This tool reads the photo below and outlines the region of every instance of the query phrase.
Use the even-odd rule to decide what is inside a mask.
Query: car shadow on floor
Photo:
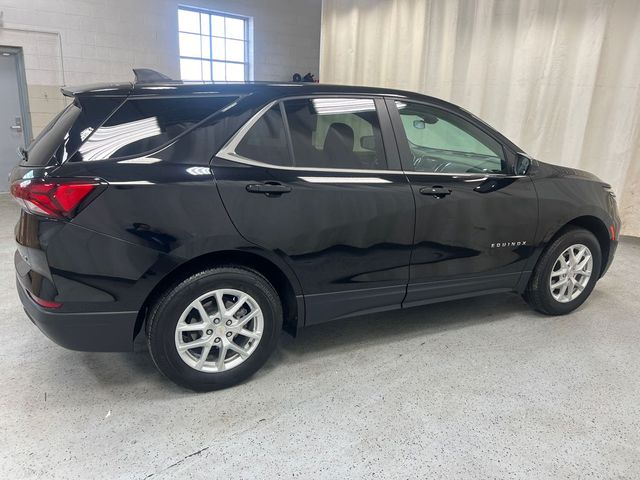
[[[305,328],[295,339],[284,332],[281,336],[278,347],[262,370],[261,375],[278,368],[283,364],[291,364],[308,360],[310,356],[327,355],[344,350],[381,347],[388,343],[421,337],[427,337],[447,331],[520,317],[534,318],[539,315],[532,311],[518,295],[501,294],[459,300],[339,320]],[[142,382],[163,383],[163,388],[174,393],[188,391],[174,385],[158,373],[148,352],[144,335],[139,335],[135,342],[133,352],[104,354],[100,353],[78,352],[83,358],[83,364],[101,384],[111,385],[136,384]]]
[[[498,294],[457,300],[339,320],[305,328],[296,338],[286,335],[281,336],[279,347],[274,354],[267,367],[275,366],[279,363],[301,360],[306,356],[320,354],[325,355],[348,348],[352,349],[369,348],[417,337],[426,337],[447,331],[510,319],[516,316],[535,317],[540,315],[529,308],[519,295],[511,294]]]

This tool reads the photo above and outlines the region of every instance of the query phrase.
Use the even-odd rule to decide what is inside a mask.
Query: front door
[[[307,325],[361,313],[399,307],[405,295],[413,237],[415,208],[410,185],[401,170],[385,106],[381,98],[295,98],[277,102],[246,125],[214,159],[213,168],[220,194],[233,222],[242,236],[251,243],[281,256],[292,268],[300,281],[305,296]]]
[[[17,50],[0,47],[0,93],[0,139],[0,192],[8,192],[8,176],[11,171],[18,161],[17,149],[25,144],[23,117],[21,109],[17,56]]]
[[[481,292],[506,291],[516,287],[526,260],[532,253],[538,212],[536,193],[530,178],[512,174],[510,152],[484,128],[460,113],[421,103],[404,101],[388,101],[397,136],[404,167],[411,184],[416,204],[416,229],[409,284],[405,306],[426,303],[435,299],[453,298]]]

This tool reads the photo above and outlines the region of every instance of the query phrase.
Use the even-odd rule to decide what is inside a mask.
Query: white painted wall
[[[177,9],[180,4],[252,17],[254,80],[290,81],[292,73],[318,73],[321,13],[322,0],[153,0],[0,0],[0,11],[4,12],[4,28],[0,27],[0,45],[23,47],[33,129],[36,134],[65,103],[58,90],[62,84],[71,85],[110,81],[128,81],[133,78],[132,67],[144,67],[155,69],[179,79],[179,56],[177,26]]]

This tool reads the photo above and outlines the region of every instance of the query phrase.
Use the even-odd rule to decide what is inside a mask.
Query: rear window
[[[132,99],[125,101],[119,109],[102,125],[94,131],[90,129],[84,133],[86,140],[70,161],[89,161],[141,156],[149,153],[173,141],[177,137],[234,101],[238,97],[219,96],[217,97]]]
[[[54,164],[61,164],[74,154],[85,139],[88,133],[95,128],[122,103],[122,98],[110,98],[88,97],[80,101],[76,99],[54,118],[31,143],[27,149],[27,158],[21,164],[31,166],[44,166]]]
[[[68,138],[68,134],[71,128],[81,114],[81,110],[78,105],[71,104],[58,114],[33,141],[27,149],[27,158],[22,163],[31,166],[43,166],[49,164],[57,154],[61,157],[64,152],[64,146]],[[60,160],[56,158],[55,161],[59,163]]]

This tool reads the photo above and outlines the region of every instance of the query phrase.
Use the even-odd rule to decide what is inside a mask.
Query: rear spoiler
[[[134,76],[134,82],[93,84],[76,86],[66,86],[61,88],[61,92],[68,97],[74,97],[80,94],[88,93],[107,94],[117,91],[121,94],[127,94],[137,84],[155,84],[159,83],[163,84],[172,83],[183,83],[178,80],[174,80],[163,74],[154,70],[145,68],[133,68]]]
[[[130,81],[125,83],[109,84],[105,83],[75,86],[66,86],[61,88],[62,94],[67,97],[75,97],[78,95],[87,93],[106,94],[117,92],[125,95],[133,88],[133,84]]]

